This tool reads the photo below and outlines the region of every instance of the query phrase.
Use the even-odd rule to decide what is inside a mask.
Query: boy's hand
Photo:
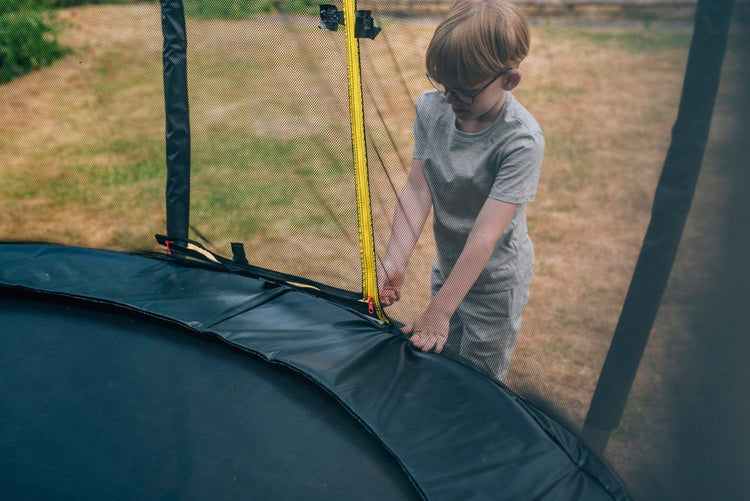
[[[379,281],[379,297],[381,305],[386,307],[391,305],[400,299],[400,291],[403,284],[404,274],[392,271],[386,272],[380,265],[378,268],[378,277],[382,277]]]
[[[414,346],[422,351],[440,353],[448,339],[450,315],[445,315],[441,313],[433,313],[429,309],[404,327],[402,330],[405,334],[411,334],[410,341]]]
[[[379,294],[380,302],[382,306],[386,307],[391,305],[400,299],[400,292],[399,288],[395,287],[391,284],[385,284],[380,287]]]

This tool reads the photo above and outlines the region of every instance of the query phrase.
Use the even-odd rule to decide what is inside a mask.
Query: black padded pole
[[[708,137],[733,8],[733,0],[699,0],[696,7],[693,33],[677,118],[672,131],[672,138],[655,194],[651,219],[624,304],[582,431],[583,440],[595,451],[603,452],[611,433],[619,424],[644,350],[668,281],[694,194]]]
[[[160,0],[163,37],[163,70],[166,122],[166,156],[167,164],[166,209],[167,218],[166,225],[167,236],[177,245],[186,245],[189,226],[190,180],[190,137],[186,56],[187,45],[184,13],[182,0]]]

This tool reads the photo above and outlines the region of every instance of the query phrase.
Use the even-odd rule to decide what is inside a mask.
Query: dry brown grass
[[[687,51],[684,43],[658,42],[638,48],[628,36],[606,37],[547,26],[536,26],[531,55],[523,64],[524,80],[515,94],[544,127],[548,145],[536,202],[528,206],[529,224],[537,258],[531,294],[508,382],[511,387],[524,391],[530,388],[563,405],[575,424],[583,419],[621,307],[649,217],[651,199],[670,138]],[[125,250],[153,247],[151,234],[164,231],[163,175],[151,172],[161,163],[164,124],[161,81],[161,34],[156,5],[87,7],[63,11],[60,16],[66,23],[62,39],[76,51],[52,67],[0,86],[0,170],[3,179],[0,206],[0,240],[32,239]],[[238,22],[188,21],[191,95],[193,142],[197,157],[195,201],[198,206],[224,171],[208,150],[214,137],[226,128],[281,141],[305,140],[304,130],[321,126],[348,147],[347,109],[333,109],[320,96],[333,91],[333,100],[342,100],[339,72],[325,71],[327,58],[341,65],[342,49],[326,44],[313,63],[298,48],[316,45],[302,27],[280,30],[264,19]],[[423,55],[435,21],[383,20],[384,32],[376,41],[362,41],[374,214],[378,249],[384,249],[395,198],[374,151],[376,146],[398,190],[405,183],[404,159],[410,159],[413,101],[428,85],[423,76]],[[357,231],[349,226],[345,236],[330,230],[297,238],[288,235],[296,218],[285,220],[261,232],[238,224],[250,210],[245,204],[223,222],[212,212],[196,216],[198,227],[210,234],[218,251],[226,255],[229,241],[243,240],[263,266],[277,259],[279,271],[304,274],[312,268],[329,268],[334,279],[359,286],[358,261],[337,250],[341,246],[350,252]],[[405,321],[426,305],[433,246],[428,230],[421,240],[409,270],[404,300],[390,312]],[[146,173],[130,183],[105,182],[100,173],[130,165],[144,165]],[[349,187],[321,182],[320,192],[343,197],[332,205],[347,204]],[[382,114],[398,148],[391,149],[378,115]],[[76,188],[91,175],[99,181],[83,191]],[[251,173],[242,173],[243,183],[254,183]],[[264,66],[277,71],[253,77]],[[324,75],[313,78],[305,73],[314,71]]]
[[[651,199],[668,144],[671,125],[676,115],[685,50],[633,53],[618,45],[605,46],[586,39],[565,40],[557,37],[537,42],[537,50],[527,69],[529,106],[545,128],[550,146],[536,203],[530,209],[531,233],[536,235],[538,266],[526,317],[525,335],[520,340],[511,386],[535,374],[547,374],[543,387],[554,401],[561,388],[570,393],[561,397],[574,420],[581,422],[621,307],[648,220]],[[539,356],[540,346],[545,356]]]

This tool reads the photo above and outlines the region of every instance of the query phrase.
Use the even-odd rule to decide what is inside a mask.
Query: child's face
[[[445,93],[446,99],[451,106],[458,120],[464,121],[477,120],[492,114],[493,111],[499,112],[503,105],[506,92],[503,87],[503,73],[494,78],[481,83],[477,88],[468,90],[447,88]]]

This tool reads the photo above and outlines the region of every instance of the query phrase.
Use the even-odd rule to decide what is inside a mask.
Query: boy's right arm
[[[406,267],[429,214],[432,203],[430,191],[423,173],[421,160],[413,159],[407,182],[399,197],[394,213],[391,237],[388,244],[385,257],[378,271],[380,285],[379,289],[380,301],[385,307],[400,299],[400,290],[403,283]]]

